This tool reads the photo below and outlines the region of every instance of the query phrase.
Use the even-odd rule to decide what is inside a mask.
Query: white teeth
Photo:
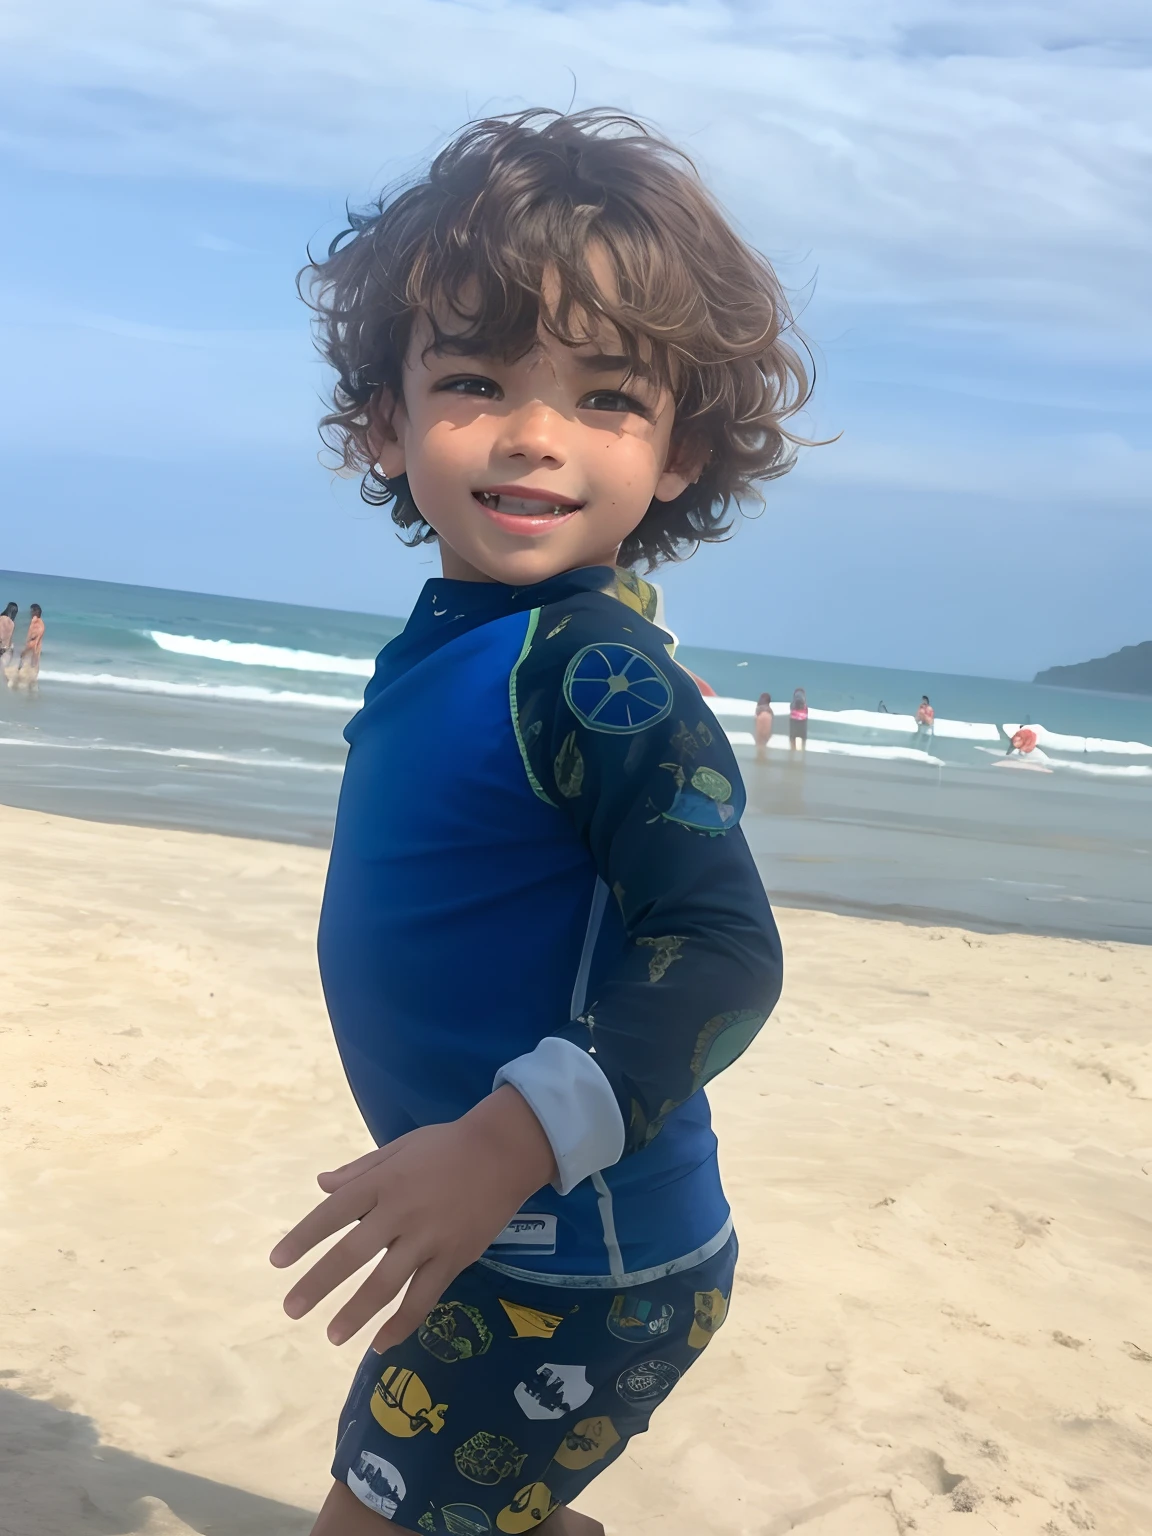
[[[555,517],[564,515],[576,509],[567,505],[542,503],[534,499],[516,498],[482,491],[475,493],[478,500],[485,506],[493,510],[501,510],[508,514],[516,516],[535,517],[550,516]]]

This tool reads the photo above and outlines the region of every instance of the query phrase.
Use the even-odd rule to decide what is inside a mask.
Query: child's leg
[[[312,1529],[311,1536],[383,1536],[385,1517],[364,1505],[345,1485],[334,1482]],[[393,1528],[402,1531],[406,1529],[392,1521]]]
[[[541,1525],[541,1530],[551,1536],[606,1536],[605,1527],[599,1522],[567,1507],[560,1507]]]
[[[366,1507],[346,1486],[334,1481],[310,1536],[386,1536],[386,1524],[391,1530],[403,1532],[408,1529]],[[602,1523],[561,1506],[537,1528],[551,1536],[607,1536]]]

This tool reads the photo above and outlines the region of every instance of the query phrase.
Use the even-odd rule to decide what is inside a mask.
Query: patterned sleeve
[[[767,898],[739,824],[745,793],[732,749],[692,679],[666,654],[663,632],[604,594],[588,595],[538,611],[511,681],[511,708],[532,790],[566,815],[591,854],[600,879],[619,905],[629,943],[578,1019],[497,1075],[524,1091],[554,1144],[563,1193],[585,1176],[649,1145],[670,1113],[746,1050],[776,1003],[783,978],[780,942]]]

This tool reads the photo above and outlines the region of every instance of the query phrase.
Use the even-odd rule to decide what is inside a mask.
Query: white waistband
[[[733,1232],[733,1221],[730,1214],[721,1229],[701,1247],[676,1259],[638,1271],[615,1275],[594,1274],[568,1275],[543,1272],[508,1265],[481,1256],[478,1262],[506,1276],[539,1285],[566,1288],[613,1289],[641,1286],[691,1268],[714,1256],[726,1244]]]

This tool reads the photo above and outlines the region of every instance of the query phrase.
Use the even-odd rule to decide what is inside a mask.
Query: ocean
[[[1091,939],[1152,941],[1152,700],[1000,680],[723,651],[681,644],[677,656],[716,690],[711,704],[733,742],[750,793],[745,829],[771,896],[785,903],[976,928],[1062,933]],[[19,603],[18,641],[32,601],[41,603],[47,628],[39,692],[0,688],[0,802],[82,817],[326,845],[330,837],[344,757],[343,726],[357,708],[377,651],[402,628],[404,619],[16,572],[0,572],[0,603]],[[767,762],[757,762],[750,733],[755,698],[769,690],[780,716]],[[795,685],[805,687],[811,712],[808,753],[791,753],[787,744],[787,702]],[[1008,737],[1022,723],[1036,731],[1038,746],[1027,760],[1005,759]],[[918,741],[912,713],[927,692],[938,717],[931,741]]]

